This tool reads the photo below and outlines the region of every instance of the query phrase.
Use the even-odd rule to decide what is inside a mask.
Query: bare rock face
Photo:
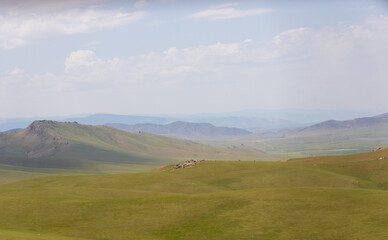
[[[23,133],[25,138],[32,137],[41,137],[51,135],[55,135],[54,130],[55,126],[55,122],[51,121],[41,120],[43,121],[35,121],[28,126],[27,128],[22,130],[21,133]]]
[[[40,121],[35,121],[29,125],[26,129],[21,130],[14,133],[19,135],[25,142],[29,143],[29,147],[27,147],[27,151],[25,153],[28,158],[34,158],[47,157],[55,154],[65,149],[69,145],[69,141],[56,131],[57,123],[53,121],[42,120]]]
[[[193,160],[194,159],[181,163],[177,163],[174,167],[174,169],[184,168],[183,169],[187,167],[192,167],[196,165],[201,162],[206,161],[204,160]]]

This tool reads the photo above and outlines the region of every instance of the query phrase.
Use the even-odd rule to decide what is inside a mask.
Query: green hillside
[[[185,160],[192,159],[235,160],[272,160],[280,157],[266,155],[255,149],[243,146],[226,148],[208,146],[190,141],[182,140],[145,133],[130,133],[105,126],[97,126],[83,125],[73,122],[35,121],[27,128],[14,132],[0,133],[0,169],[6,170],[8,175],[14,174],[14,179],[25,179],[31,171],[37,174],[56,173],[62,174],[85,173],[117,173],[146,171],[161,165],[170,164]],[[14,167],[24,167],[23,171],[29,173],[19,178],[19,173],[10,171],[21,171]],[[0,184],[2,178],[0,175]]]
[[[55,176],[40,178],[0,186],[0,238],[5,239],[294,239],[388,239],[388,161],[387,148],[377,151],[353,156],[355,160],[336,161],[320,159],[310,159],[306,161],[270,162],[221,161],[204,161],[193,167],[176,170],[168,166],[157,172],[127,174],[84,176]]]

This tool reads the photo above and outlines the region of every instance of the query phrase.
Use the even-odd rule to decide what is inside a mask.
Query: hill
[[[194,158],[219,159],[239,159],[243,160],[264,159],[266,155],[252,148],[246,147],[223,148],[207,146],[190,141],[175,139],[147,133],[130,133],[106,126],[96,126],[84,125],[73,122],[35,121],[26,128],[15,132],[0,133],[0,163],[10,165],[37,168],[77,169],[108,172],[113,171],[125,172],[129,170],[136,171],[148,169],[156,166]]]
[[[388,211],[388,159],[375,158],[376,151],[341,162],[332,161],[276,162],[204,161],[193,167],[181,169],[164,168],[164,171],[143,173],[87,176],[54,176],[23,181],[0,186],[0,238],[5,239],[147,239],[159,240],[166,239],[278,239],[282,240],[309,239],[367,239],[388,239],[388,223],[386,219]],[[382,149],[380,153],[387,154],[387,149]]]
[[[177,121],[172,123],[164,125],[152,124],[142,124],[130,125],[115,123],[105,124],[108,126],[123,130],[129,132],[145,132],[179,138],[191,139],[206,138],[227,138],[248,135],[250,134],[250,132],[242,129],[237,128],[223,127],[217,127],[211,124],[207,123],[196,123]]]

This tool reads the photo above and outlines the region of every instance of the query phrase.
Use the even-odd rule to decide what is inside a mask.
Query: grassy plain
[[[52,176],[11,183],[0,187],[0,238],[5,239],[265,239],[388,239],[388,158],[388,148],[374,152],[334,158],[312,158],[283,162],[205,161],[193,167],[175,170],[165,166],[164,171],[126,174],[77,176]]]

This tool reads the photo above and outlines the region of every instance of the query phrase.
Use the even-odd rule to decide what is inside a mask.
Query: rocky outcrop
[[[67,148],[69,144],[69,140],[63,137],[56,129],[58,127],[58,123],[53,121],[42,120],[32,122],[26,129],[23,129],[14,134],[19,136],[27,146],[25,147],[26,151],[23,153],[29,158],[35,158],[48,157],[54,155],[59,152],[61,152]]]
[[[194,159],[181,163],[177,163],[174,167],[174,169],[178,169],[183,168],[183,169],[187,167],[192,167],[196,165],[201,162],[206,161],[204,160],[192,160]]]

